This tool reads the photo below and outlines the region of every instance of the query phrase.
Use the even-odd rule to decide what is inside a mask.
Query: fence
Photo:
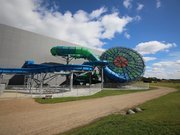
[[[68,85],[58,86],[60,85],[43,85],[42,88],[37,88],[33,87],[31,88],[26,85],[9,85],[5,88],[7,89],[2,90],[2,92],[0,96],[0,99],[4,99],[19,98],[30,98],[43,97],[47,95],[51,95],[54,97],[71,97],[82,96],[86,96],[94,94],[100,91],[101,91],[101,84],[93,84],[91,85],[75,85],[74,84],[73,89],[70,90]]]
[[[97,83],[99,84],[83,85],[75,85],[74,84],[73,89],[70,90],[69,85],[44,85],[41,87],[31,87],[27,85],[8,85],[5,90],[5,85],[3,84],[0,85],[0,99],[22,98],[30,98],[43,97],[47,95],[52,95],[52,97],[70,97],[85,96],[92,95],[100,91],[101,91],[101,83]],[[149,89],[149,83],[138,82],[134,82],[134,83],[123,85],[119,83],[105,83],[104,86],[104,90],[112,90],[110,89],[117,90],[142,90]]]

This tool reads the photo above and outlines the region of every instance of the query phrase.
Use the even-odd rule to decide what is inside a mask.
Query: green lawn
[[[180,83],[172,83],[174,82],[171,83],[160,82],[156,83],[150,83],[150,86],[155,87],[153,86],[157,86],[170,87],[175,88],[179,90],[180,90]]]
[[[154,100],[149,101],[139,106],[140,107],[145,111],[131,115],[127,115],[113,114],[109,116],[102,118],[99,120],[83,127],[78,128],[70,131],[66,133],[63,134],[68,135],[180,135],[180,91],[176,91],[178,92],[171,93],[169,94]],[[180,90],[180,84],[162,84],[156,83],[156,86],[165,86],[174,87]],[[155,84],[152,85],[155,86]]]
[[[35,101],[42,104],[49,104],[56,103],[65,102],[72,101],[81,100],[90,99],[103,97],[110,96],[119,95],[131,93],[136,92],[141,92],[145,90],[103,90],[93,95],[89,96],[72,97],[64,97],[49,99],[36,98]],[[151,87],[150,89],[153,90],[151,89],[155,89],[155,87]]]

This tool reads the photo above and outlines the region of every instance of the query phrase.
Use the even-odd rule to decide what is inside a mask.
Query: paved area
[[[54,97],[68,97],[85,96],[92,95],[100,91],[101,91],[101,87],[97,88],[80,88],[72,89],[70,92],[68,88],[66,91],[59,92],[59,90],[57,93],[52,90],[51,93],[48,93]],[[6,100],[10,98],[29,98],[33,97],[34,98],[39,97],[43,97],[48,94],[33,94],[31,95],[29,91],[25,90],[9,90],[7,91],[2,92],[4,93],[0,93],[0,100]],[[33,90],[32,93],[37,93],[37,91],[35,90]]]
[[[15,98],[13,99],[18,98],[31,98],[31,95],[30,94],[26,94],[14,92],[3,92],[0,96],[0,100],[6,100],[11,98],[11,99]]]
[[[102,117],[112,113],[118,112],[126,108],[130,108],[137,105],[149,100],[165,95],[176,90],[176,89],[159,87],[157,90],[146,91],[142,92],[107,97],[95,99],[69,102],[54,104],[46,104],[44,105],[36,103],[33,99],[18,99],[4,100],[0,101],[0,134],[3,135],[25,135],[23,134],[32,135],[38,134],[47,135],[60,133],[71,129],[88,123],[100,117]]]

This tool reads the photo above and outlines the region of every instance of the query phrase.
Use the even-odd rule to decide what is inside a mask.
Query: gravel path
[[[88,123],[100,117],[102,117],[112,113],[119,112],[126,108],[130,108],[137,105],[149,100],[165,95],[176,90],[176,89],[159,87],[157,90],[146,91],[142,92],[134,93],[123,95],[111,96],[102,98],[86,100],[77,101],[69,102],[54,104],[46,104],[44,105],[36,103],[33,99],[18,99],[6,100],[0,101],[0,134],[3,135],[16,135],[16,134],[20,135],[29,134],[27,135],[39,134],[46,135],[55,134],[69,130]]]

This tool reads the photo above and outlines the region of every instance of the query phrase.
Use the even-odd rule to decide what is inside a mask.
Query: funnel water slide
[[[143,74],[145,65],[143,60],[140,54],[133,50],[128,48],[120,47],[115,47],[117,48],[112,48],[103,53],[100,58],[102,60],[106,60],[108,63],[108,65],[106,66],[104,71],[106,76],[110,79],[114,81],[123,83],[128,82],[134,81],[140,78]]]
[[[120,47],[113,48],[106,51],[101,55],[100,59],[92,53],[89,50],[82,47],[74,47],[60,46],[56,46],[51,49],[51,54],[54,56],[69,56],[75,58],[82,58],[86,59],[90,61],[89,63],[87,62],[83,64],[86,65],[97,65],[98,67],[98,64],[107,65],[104,67],[104,71],[105,75],[106,76],[111,80],[116,81],[114,82],[119,82],[123,83],[132,81],[136,80],[142,76],[144,72],[144,66],[145,68],[144,62],[140,54],[135,51],[131,49]],[[103,60],[107,62],[107,64],[104,64]]]

